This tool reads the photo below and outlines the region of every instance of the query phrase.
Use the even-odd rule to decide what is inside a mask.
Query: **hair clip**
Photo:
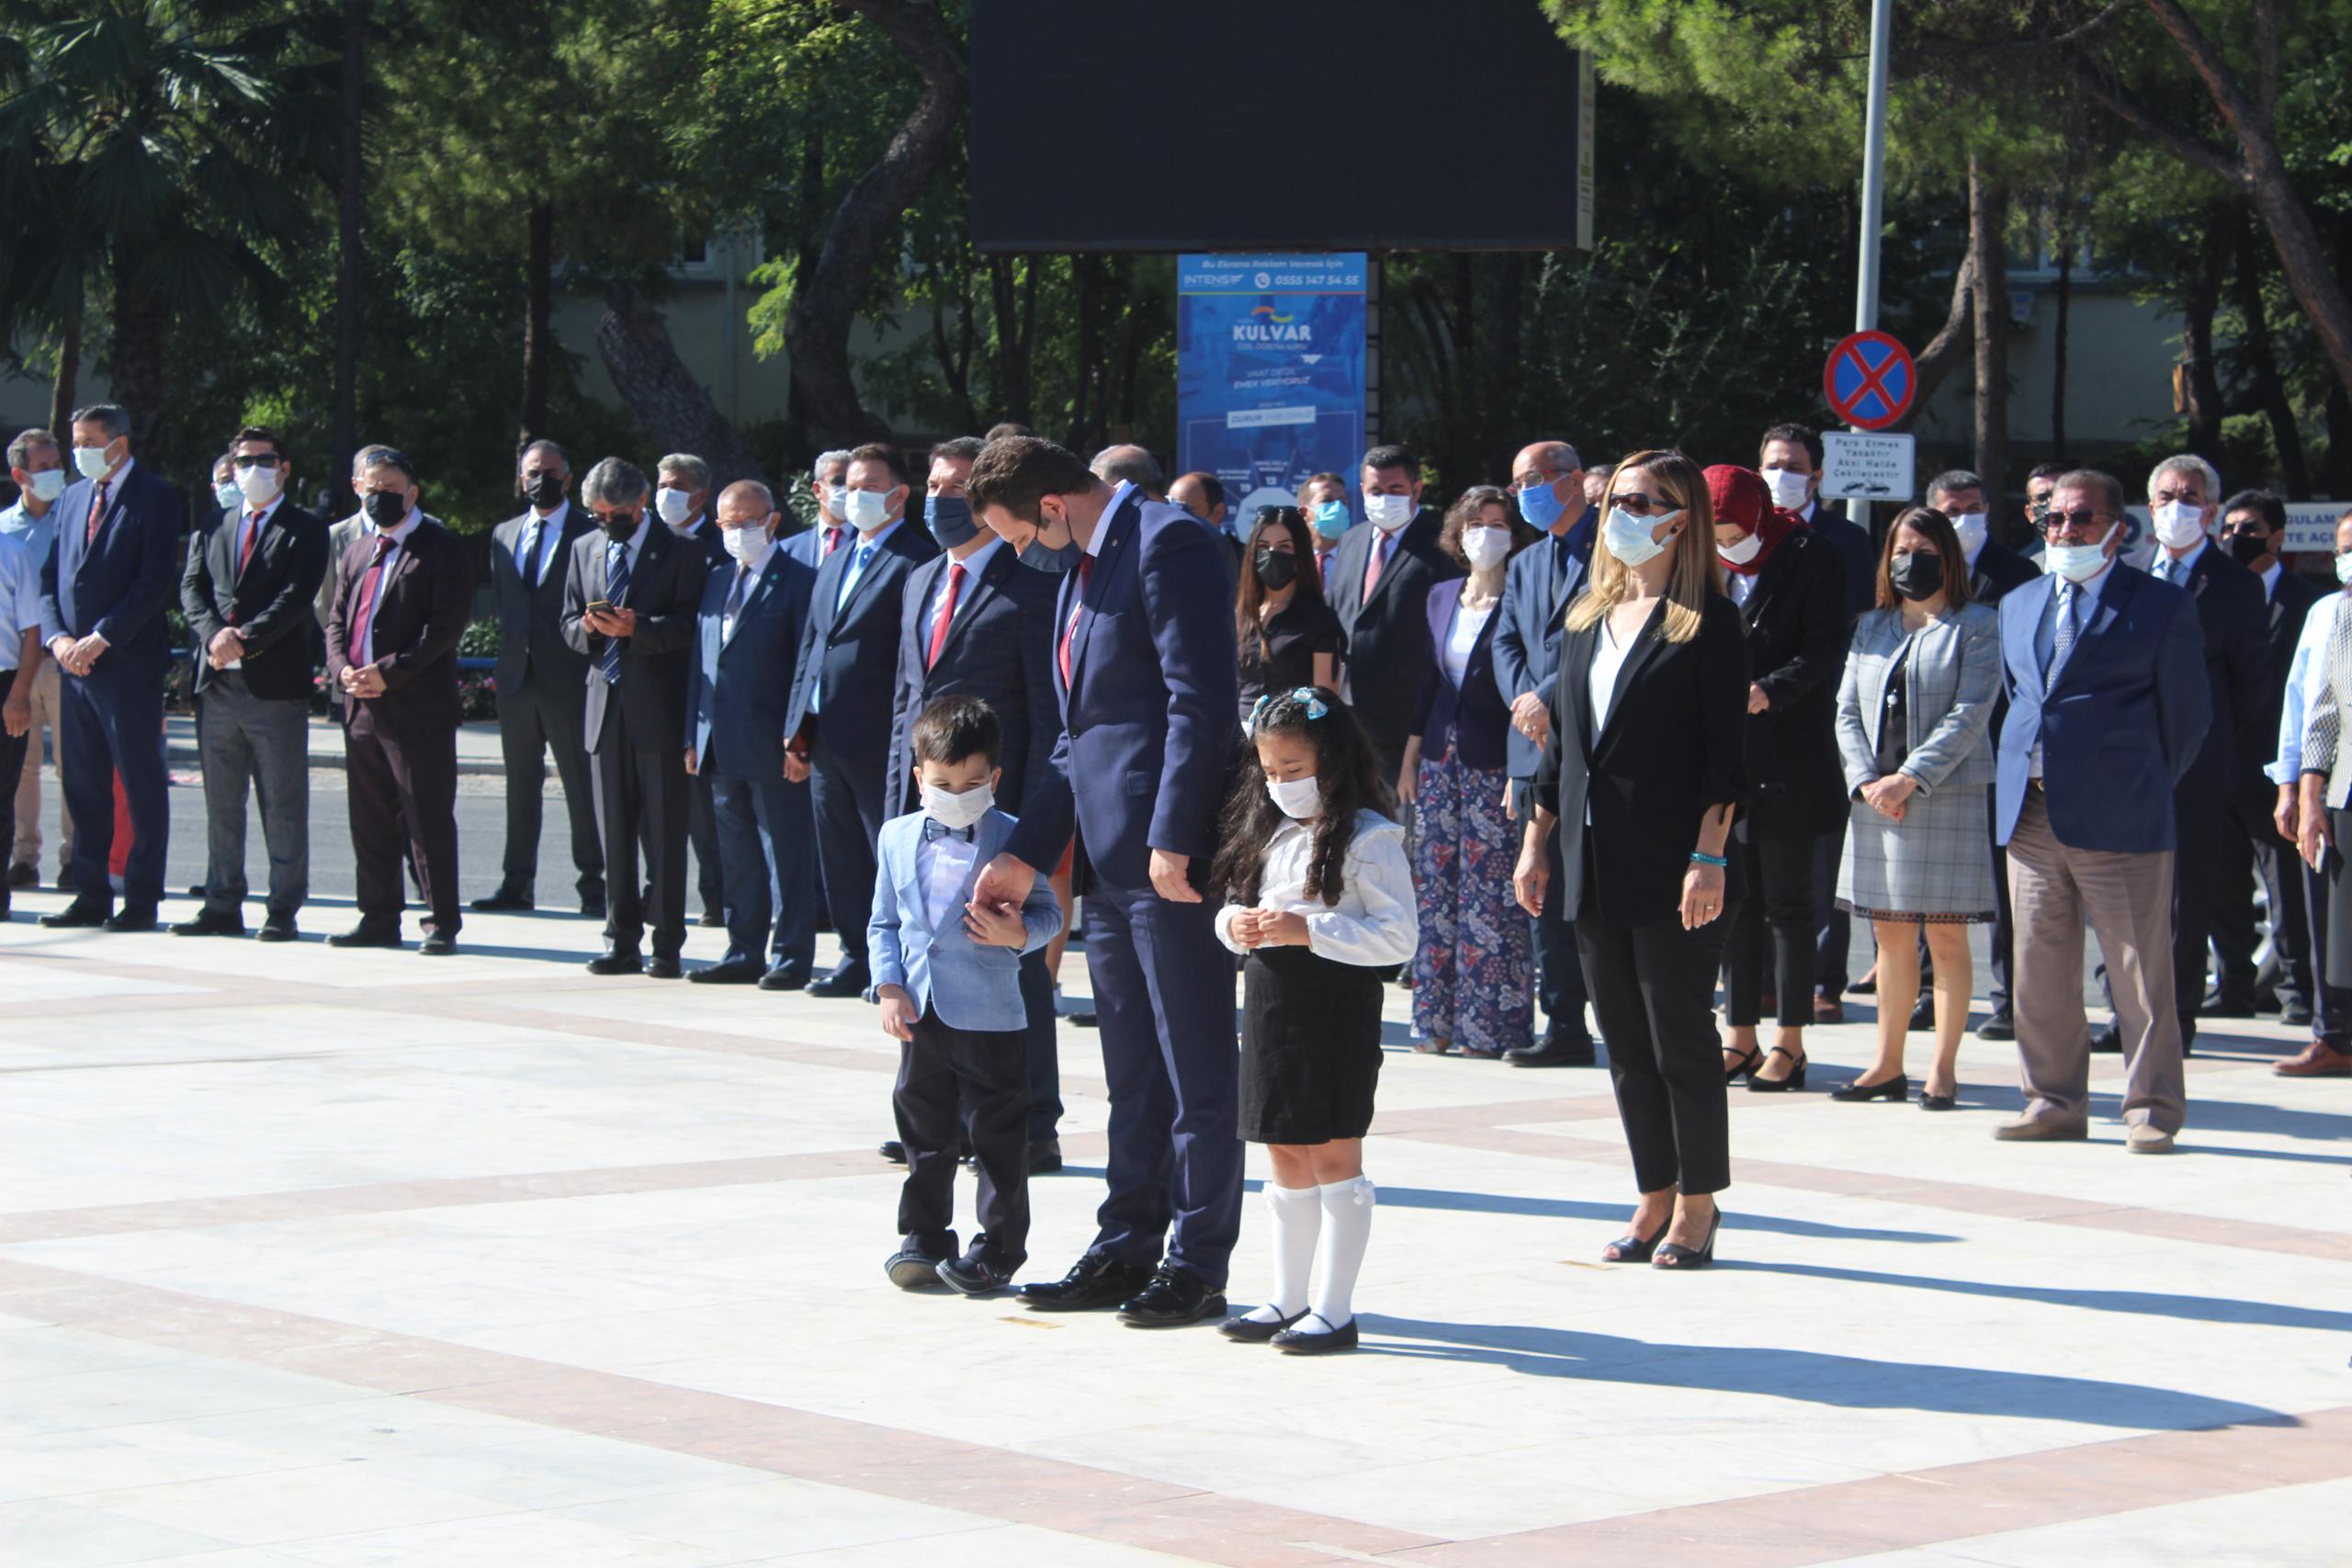
[[[1328,716],[1329,708],[1317,694],[1313,688],[1302,686],[1292,690],[1289,694],[1292,699],[1300,703],[1306,708],[1309,721],[1322,719]]]

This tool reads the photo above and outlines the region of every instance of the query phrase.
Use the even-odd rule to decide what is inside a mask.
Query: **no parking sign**
[[[1916,367],[1909,351],[1891,334],[1872,330],[1851,333],[1832,350],[1825,367],[1825,391],[1831,409],[1852,429],[1873,432],[1898,423],[1909,412],[1917,391]]]

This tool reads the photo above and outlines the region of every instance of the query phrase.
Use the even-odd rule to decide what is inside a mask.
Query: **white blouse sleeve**
[[[1219,908],[1214,918],[1214,930],[1218,940],[1230,951],[1238,955],[1246,955],[1247,951],[1235,941],[1231,933],[1231,919],[1243,906],[1234,903],[1227,903]]]
[[[1344,871],[1346,884],[1340,907],[1306,913],[1309,950],[1331,961],[1371,967],[1385,967],[1411,960],[1418,943],[1418,920],[1414,888],[1405,854],[1403,828],[1381,818],[1364,821],[1349,845]]]

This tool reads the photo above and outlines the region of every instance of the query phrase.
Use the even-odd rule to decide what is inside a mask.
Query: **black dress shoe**
[[[1064,1162],[1057,1136],[1030,1140],[1027,1146],[1026,1173],[1033,1176],[1057,1172],[1063,1168]]]
[[[2015,1037],[2014,1014],[2007,1005],[1996,1009],[1975,1032],[1980,1040],[1994,1042],[2014,1041]]]
[[[222,936],[243,936],[245,929],[241,917],[226,911],[205,909],[188,920],[178,922],[170,927],[171,934],[182,937]]]
[[[1513,1048],[1503,1053],[1501,1057],[1510,1066],[1528,1068],[1589,1066],[1596,1064],[1595,1045],[1589,1036],[1563,1036],[1555,1034],[1547,1036],[1532,1047]]]
[[[2093,1053],[2107,1054],[2120,1054],[2123,1049],[2119,1029],[2112,1023],[2094,1029],[2090,1035],[2090,1049]]]
[[[1310,1312],[1298,1326],[1286,1329],[1273,1337],[1270,1342],[1277,1350],[1292,1354],[1324,1354],[1356,1349],[1359,1343],[1359,1330],[1354,1318],[1336,1328],[1323,1327],[1324,1320]]]
[[[1956,1110],[1958,1104],[1956,1093],[1936,1094],[1923,1089],[1918,1103],[1922,1111],[1947,1111]]]
[[[636,952],[627,952],[614,948],[587,962],[585,968],[593,975],[606,976],[640,974],[644,967],[643,958]]]
[[[2292,1027],[2309,1027],[2312,1021],[2312,1010],[2307,1003],[2298,1000],[2282,1004],[2279,1016],[2281,1023]]]
[[[7,886],[12,889],[30,889],[38,887],[40,880],[37,865],[30,863],[17,863],[10,866],[7,873]]]
[[[402,944],[398,922],[375,922],[363,919],[359,924],[345,931],[329,936],[326,940],[329,946],[338,948],[394,948]]]
[[[903,1143],[896,1138],[882,1142],[877,1147],[877,1154],[887,1161],[903,1166],[909,1162]]]
[[[885,1261],[886,1274],[893,1284],[906,1291],[939,1290],[946,1283],[938,1270],[943,1260],[913,1246],[903,1246]]]
[[[1191,1270],[1165,1261],[1152,1274],[1149,1282],[1118,1307],[1119,1319],[1131,1326],[1159,1328],[1181,1326],[1227,1314],[1227,1300],[1222,1291],[1213,1289]]]
[[[1829,1091],[1829,1098],[1834,1100],[1851,1102],[1883,1100],[1896,1103],[1906,1101],[1909,1096],[1909,1082],[1906,1075],[1897,1074],[1876,1084],[1864,1085],[1859,1079],[1850,1081]]]
[[[771,991],[791,991],[804,989],[809,985],[809,962],[797,958],[780,959],[757,979],[760,989]]]
[[[2200,1003],[2198,1011],[2199,1017],[2221,1019],[2243,1019],[2255,1017],[2256,1010],[2253,998],[2209,994]]]
[[[607,905],[605,897],[599,896],[582,896],[580,906],[580,913],[582,918],[602,919],[607,917]]]
[[[1907,1026],[1910,1031],[1926,1032],[1934,1030],[1936,1026],[1936,1009],[1932,993],[1925,993],[1918,998],[1910,1014]]]
[[[706,909],[697,921],[697,926],[703,928],[722,928],[726,923],[723,915],[717,910]]]
[[[457,946],[454,934],[437,930],[423,933],[416,951],[422,955],[434,956],[447,956],[456,953]]]
[[[1258,1321],[1246,1314],[1230,1317],[1219,1325],[1218,1333],[1228,1338],[1244,1344],[1265,1344],[1300,1322],[1307,1315],[1306,1308],[1297,1313],[1271,1321]]]
[[[684,973],[682,963],[678,955],[673,954],[665,955],[656,954],[646,964],[643,972],[649,978],[673,980],[680,978]]]
[[[763,973],[756,961],[739,957],[727,959],[695,970],[686,976],[689,982],[718,985],[756,984]]]
[[[1007,1288],[1012,1275],[995,1267],[978,1253],[968,1252],[960,1257],[941,1261],[934,1267],[937,1278],[952,1289],[967,1296],[989,1294]]]
[[[471,908],[482,912],[526,911],[535,908],[534,894],[528,889],[503,886],[491,894],[472,900]]]
[[[299,930],[293,918],[277,919],[274,917],[267,919],[255,932],[255,940],[266,942],[289,942],[299,940]]]
[[[94,928],[101,927],[109,918],[109,912],[101,907],[77,900],[62,909],[40,917],[40,926],[51,929]]]
[[[1154,1280],[1154,1271],[1149,1266],[1119,1262],[1102,1253],[1090,1251],[1081,1257],[1062,1280],[1046,1283],[1031,1283],[1020,1287],[1019,1293],[1026,1304],[1043,1311],[1088,1311],[1118,1307]]]
[[[870,982],[867,970],[861,964],[844,964],[831,972],[808,983],[806,987],[807,995],[825,998],[844,998],[861,997]]]
[[[1098,1027],[1098,1015],[1092,1010],[1070,1013],[1067,1020],[1075,1027],[1092,1029]]]
[[[109,932],[125,933],[152,931],[159,926],[156,910],[153,906],[134,908],[126,907],[102,921],[102,928]]]

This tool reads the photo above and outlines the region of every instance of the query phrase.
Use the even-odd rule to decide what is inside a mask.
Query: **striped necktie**
[[[2054,687],[2075,645],[2078,633],[2076,619],[2080,588],[2070,581],[2062,581],[2059,586],[2057,616],[2053,632],[2052,655],[2044,683],[2045,693]]]
[[[619,605],[630,582],[630,570],[626,542],[616,540],[608,545],[607,581],[605,597],[611,604]],[[608,637],[600,657],[599,671],[607,685],[617,685],[620,679],[621,638]]]

